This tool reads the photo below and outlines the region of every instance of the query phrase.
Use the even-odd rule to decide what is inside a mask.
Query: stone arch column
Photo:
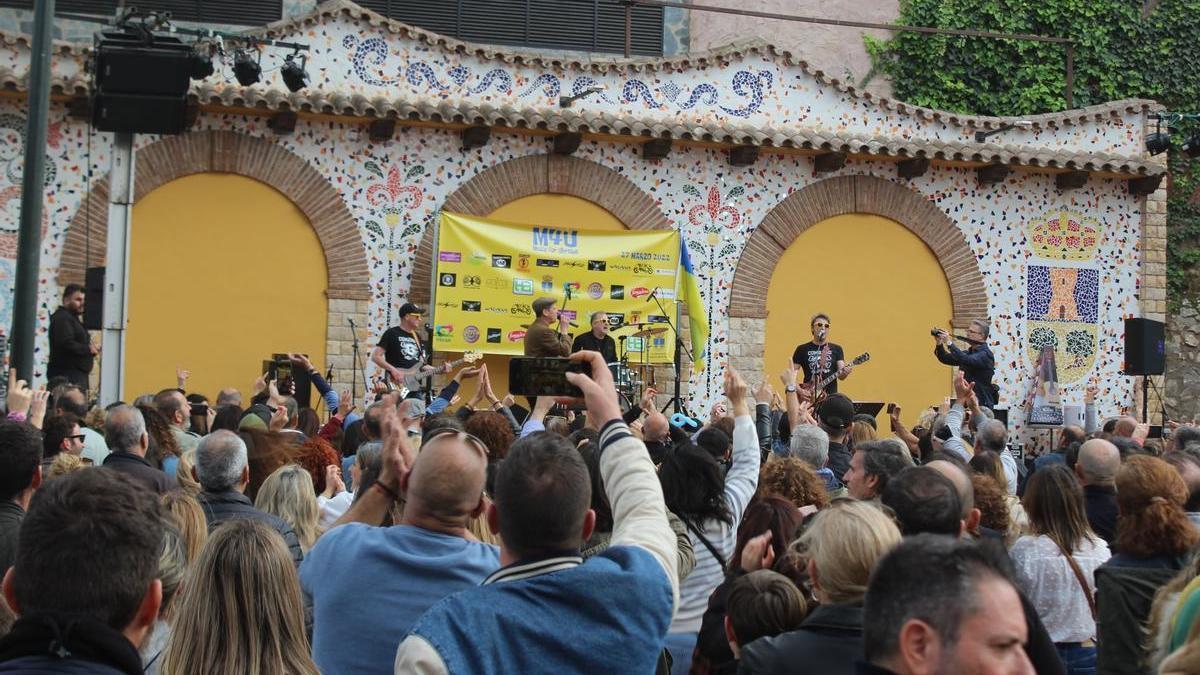
[[[448,196],[442,208],[446,211],[481,217],[514,200],[533,195],[547,193],[565,194],[588,200],[606,209],[630,229],[672,229],[672,225],[662,212],[656,201],[619,172],[594,162],[574,157],[545,154],[514,158],[491,167],[469,179]],[[419,304],[429,303],[431,297],[431,279],[434,257],[434,228],[427,228],[422,238],[414,261],[409,299]]]
[[[199,173],[217,172],[238,174],[261,181],[282,193],[304,213],[317,235],[324,252],[327,269],[327,339],[326,356],[338,382],[350,381],[352,335],[345,318],[351,317],[365,327],[370,297],[369,274],[364,247],[354,218],[338,191],[304,159],[269,140],[226,131],[200,131],[165,138],[136,151],[135,200],[140,200],[155,189],[175,179]],[[60,284],[83,283],[85,268],[104,264],[110,182],[105,178],[97,182],[69,225],[57,278]]]
[[[874,176],[854,175],[825,179],[794,192],[774,207],[753,232],[738,262],[732,285],[729,315],[731,344],[742,344],[741,356],[731,357],[731,363],[743,373],[752,373],[760,379],[767,317],[766,295],[774,270],[784,252],[800,234],[810,227],[831,217],[853,213],[866,213],[888,218],[904,226],[916,235],[933,251],[949,283],[953,310],[952,326],[964,327],[973,319],[987,316],[987,295],[975,255],[957,225],[930,200],[921,194],[893,181]]]

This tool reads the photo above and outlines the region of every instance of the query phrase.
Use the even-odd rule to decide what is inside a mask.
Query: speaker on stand
[[[1148,413],[1150,376],[1165,374],[1165,324],[1159,321],[1143,318],[1126,318],[1125,323],[1125,334],[1124,339],[1125,354],[1123,374],[1143,377],[1142,422],[1148,422]]]

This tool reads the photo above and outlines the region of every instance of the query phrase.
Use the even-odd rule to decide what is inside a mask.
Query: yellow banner
[[[675,293],[680,239],[676,231],[601,231],[520,225],[443,212],[440,219],[434,314],[434,348],[440,351],[478,350],[486,353],[521,355],[526,328],[534,320],[531,304],[537,297],[553,297],[579,327],[571,329],[572,338],[590,330],[589,317],[593,312],[606,311],[612,325],[622,326],[612,331],[619,357],[626,354],[632,363],[671,363],[675,336],[668,326],[665,310],[675,322]],[[636,337],[633,333],[650,330],[653,334]],[[655,290],[663,311],[650,296]],[[564,288],[570,288],[570,299],[566,300]]]

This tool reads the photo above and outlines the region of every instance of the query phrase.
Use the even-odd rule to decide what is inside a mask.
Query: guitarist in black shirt
[[[423,309],[412,303],[406,303],[399,309],[400,325],[389,328],[383,335],[371,355],[372,362],[386,373],[392,383],[401,386],[405,381],[405,376],[419,372],[446,372],[445,368],[435,368],[427,364],[429,356],[418,332],[421,325]],[[409,391],[409,398],[421,398],[425,393],[419,389]]]
[[[842,347],[828,341],[828,333],[832,323],[825,313],[819,313],[812,318],[810,324],[813,340],[797,347],[791,360],[796,366],[803,369],[805,383],[818,382],[836,373],[836,377],[826,385],[825,392],[831,394],[838,391],[838,381],[846,379],[854,366],[846,363]]]

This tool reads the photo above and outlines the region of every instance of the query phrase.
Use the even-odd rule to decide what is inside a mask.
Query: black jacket
[[[160,495],[178,487],[177,480],[151,465],[145,458],[130,452],[113,452],[104,459],[103,467],[126,475],[139,484]]]
[[[235,519],[254,519],[265,523],[280,533],[288,547],[297,569],[303,559],[303,553],[293,528],[281,518],[257,509],[248,497],[233,490],[221,492],[201,492],[199,499],[205,515],[210,533],[224,522]]]
[[[839,605],[821,605],[811,612],[799,629],[776,636],[761,638],[750,643],[742,649],[738,672],[744,675],[801,672],[820,673],[824,675],[855,675],[855,663],[863,659],[863,610],[861,606]]]
[[[995,369],[994,357],[990,349],[986,344],[973,346],[965,352],[952,343],[948,347],[944,347],[939,343],[935,350],[935,357],[943,364],[957,366],[962,370],[965,379],[973,384],[973,389],[981,407],[994,408],[998,400],[998,391],[992,383]]]
[[[9,500],[2,500],[0,504],[0,576],[15,562],[19,530],[25,514],[24,510],[14,502]]]
[[[94,358],[90,350],[90,338],[79,317],[64,307],[60,307],[50,316],[49,333],[50,350],[47,372],[49,378],[64,374],[68,371],[80,373],[90,373],[93,367]]]
[[[1088,485],[1084,487],[1086,517],[1093,531],[1107,543],[1111,545],[1115,539],[1118,510],[1115,497],[1116,493],[1115,487],[1109,486]]]
[[[122,633],[93,618],[54,614],[32,614],[23,617],[14,624],[10,633],[0,640],[0,674],[38,674],[139,675],[143,672],[141,659],[136,649]]]
[[[1154,597],[1158,590],[1175,576],[1184,565],[1184,559],[1177,559],[1156,567],[1121,566],[1119,556],[1095,570],[1097,614],[1097,651],[1096,674],[1121,675],[1152,672],[1144,662],[1147,653],[1145,647],[1145,629]]]

